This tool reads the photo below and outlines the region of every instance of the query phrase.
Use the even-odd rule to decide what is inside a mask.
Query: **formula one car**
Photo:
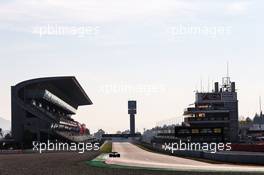
[[[117,152],[111,152],[109,155],[109,157],[114,158],[120,158],[120,154]]]

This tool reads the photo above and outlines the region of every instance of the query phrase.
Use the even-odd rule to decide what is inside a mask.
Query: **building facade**
[[[235,82],[231,82],[229,77],[224,77],[222,85],[219,90],[219,83],[216,81],[214,89],[212,92],[197,92],[195,102],[193,106],[188,108],[184,111],[185,119],[184,117],[185,126],[175,127],[175,135],[180,137],[184,136],[188,136],[189,140],[204,142],[213,142],[211,141],[220,142],[231,142],[233,143],[238,142],[238,102],[236,89]]]
[[[152,130],[155,131],[154,136],[151,142],[157,143],[172,142],[176,142],[180,140],[187,142],[226,142],[237,143],[239,139],[238,105],[237,95],[235,82],[231,82],[229,77],[223,78],[222,86],[220,87],[217,81],[214,88],[211,92],[196,92],[195,97],[195,102],[184,110],[184,122],[180,125],[175,125],[165,126]]]

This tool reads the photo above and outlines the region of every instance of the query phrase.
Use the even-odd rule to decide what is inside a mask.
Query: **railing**
[[[93,136],[89,135],[76,135],[66,131],[55,131],[57,134],[74,142],[81,142],[90,140],[94,140],[95,138]]]
[[[193,108],[185,108],[184,110],[184,114],[188,114],[196,112],[200,112],[213,111],[211,112],[215,111],[224,112],[228,112],[228,110],[224,108],[215,107],[201,108],[197,108],[191,107]]]
[[[227,117],[216,117],[218,118],[214,117],[186,117],[185,120],[189,122],[197,122],[195,121],[200,122],[198,121],[207,122],[211,122],[215,121],[216,122],[221,122],[219,121],[224,122],[228,122],[229,120],[229,118]]]

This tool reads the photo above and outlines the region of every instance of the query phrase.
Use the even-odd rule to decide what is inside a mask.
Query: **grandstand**
[[[69,76],[71,77],[57,77],[41,78],[25,81],[11,87],[12,115],[12,136],[16,142],[25,146],[32,145],[32,141],[38,141],[45,142],[48,140],[59,140],[79,142],[93,139],[90,135],[89,131],[84,124],[81,124],[73,119],[72,115],[76,114],[78,107],[84,105],[91,105],[92,102],[83,89],[75,77]]]

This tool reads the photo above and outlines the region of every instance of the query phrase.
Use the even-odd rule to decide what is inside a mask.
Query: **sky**
[[[194,102],[194,91],[212,89],[212,82],[221,80],[226,74],[226,64],[229,63],[229,69],[231,80],[237,83],[240,117],[254,116],[259,110],[259,96],[264,97],[263,69],[264,65],[263,52],[263,1],[259,0],[128,0],[78,0],[74,1],[66,0],[0,0],[0,71],[1,75],[0,90],[0,117],[11,120],[10,91],[10,86],[31,78],[58,76],[75,76],[93,102],[93,106],[80,106],[77,113],[73,118],[84,123],[94,132],[101,128],[112,134],[119,130],[123,131],[129,128],[129,117],[127,113],[127,101],[131,99],[138,101],[138,113],[136,117],[136,130],[141,131],[154,127],[159,123],[174,118],[177,122],[181,121],[184,108]]]

